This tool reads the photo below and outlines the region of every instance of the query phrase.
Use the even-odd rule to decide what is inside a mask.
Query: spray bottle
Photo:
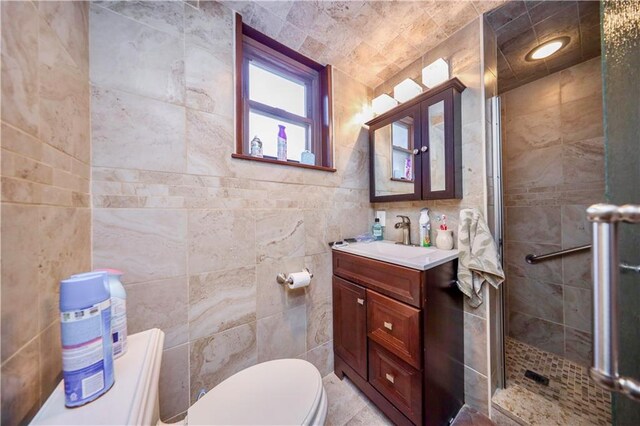
[[[279,125],[279,130],[277,138],[277,159],[280,161],[287,161],[287,136],[285,130],[285,125]]]
[[[431,247],[430,232],[431,226],[429,217],[428,212],[429,214],[429,208],[423,208],[420,212],[419,224],[420,246],[425,247]]]

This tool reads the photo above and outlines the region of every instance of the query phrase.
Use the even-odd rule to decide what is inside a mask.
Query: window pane
[[[279,124],[284,125],[287,137],[287,158],[290,160],[300,161],[302,152],[309,146],[307,143],[307,126],[290,123],[282,120],[278,120],[255,111],[250,111],[249,118],[249,140],[256,136],[263,142],[263,156],[277,157],[277,137],[279,130]]]
[[[409,126],[399,122],[394,122],[392,125],[392,142],[394,146],[400,147],[406,149],[410,149],[409,144],[409,137],[410,139],[409,130]]]
[[[305,85],[288,79],[260,67],[251,61],[249,64],[249,99],[277,108],[281,109],[300,116],[306,117]]]

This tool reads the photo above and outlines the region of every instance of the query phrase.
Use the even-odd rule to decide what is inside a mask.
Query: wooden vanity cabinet
[[[463,322],[462,294],[455,285],[457,259],[424,271],[416,270],[343,252],[333,251],[333,311],[335,374],[342,379],[345,375],[396,424],[435,425],[447,425],[464,403]]]

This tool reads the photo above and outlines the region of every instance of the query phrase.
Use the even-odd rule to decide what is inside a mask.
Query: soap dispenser
[[[419,225],[420,246],[425,247],[431,247],[430,232],[431,226],[429,217],[428,212],[429,214],[429,208],[424,208],[420,210]]]

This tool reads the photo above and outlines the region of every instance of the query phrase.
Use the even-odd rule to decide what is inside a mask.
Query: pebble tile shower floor
[[[574,416],[584,419],[585,423],[600,425],[611,425],[611,397],[610,393],[598,387],[590,378],[588,373],[589,368],[558,356],[544,351],[507,337],[506,343],[507,387],[516,385],[543,397]],[[525,377],[525,370],[531,370],[549,378],[549,385],[545,386]],[[534,411],[537,407],[531,407]]]

